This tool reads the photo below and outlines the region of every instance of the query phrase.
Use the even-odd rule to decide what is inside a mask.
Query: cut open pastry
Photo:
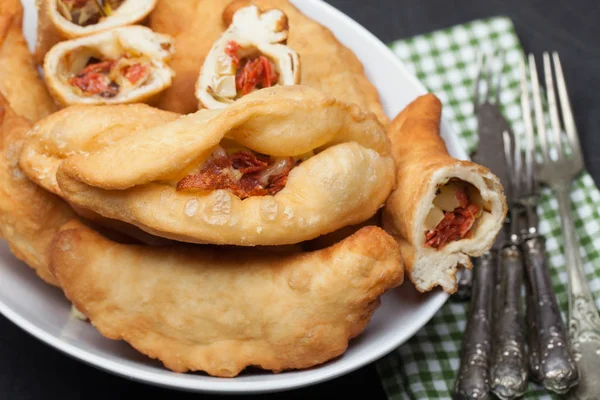
[[[383,214],[384,227],[397,238],[401,246],[409,277],[419,291],[427,291],[438,285],[448,292],[453,292],[457,289],[455,275],[457,266],[471,267],[470,256],[480,256],[491,247],[505,220],[507,209],[502,187],[497,177],[484,167],[468,161],[459,161],[449,155],[439,131],[442,105],[434,95],[429,94],[420,97],[406,107],[393,121],[388,130],[393,155],[396,162],[396,187],[387,201]]]
[[[203,0],[194,2],[178,1],[160,1],[150,16],[150,27],[156,31],[166,33],[175,37],[177,52],[174,57],[172,65],[177,74],[171,87],[165,91],[160,100],[158,107],[183,114],[194,112],[198,107],[198,100],[195,95],[195,91],[188,89],[197,81],[202,66],[213,45],[231,24],[237,11],[251,5],[256,5],[263,13],[272,10],[281,10],[288,19],[289,29],[286,45],[297,53],[302,64],[300,72],[300,84],[319,90],[341,101],[351,104],[356,104],[364,110],[374,112],[384,125],[389,121],[380,102],[378,93],[367,77],[362,64],[351,50],[341,44],[329,29],[304,14],[288,0]]]
[[[151,101],[154,96],[170,86],[174,73],[168,64],[174,50],[170,36],[154,33],[148,28],[140,26],[132,26],[117,29],[82,38],[62,42],[51,49],[44,62],[44,72],[48,86],[53,96],[63,105],[78,104],[113,104]]]
[[[36,50],[36,57],[40,63],[47,52],[59,41],[86,36],[116,28],[138,23],[148,16],[155,6],[158,0],[37,0],[38,16],[38,26]]]
[[[206,246],[173,246],[165,248],[125,245],[114,243],[76,221],[65,226],[55,239],[51,257],[51,267],[66,295],[106,338],[125,341],[142,353],[159,360],[168,368],[176,372],[203,371],[213,376],[234,377],[250,365],[275,372],[316,366],[344,353],[349,340],[362,332],[380,303],[379,296],[402,283],[403,271],[397,243],[379,227],[368,227],[327,249],[306,253],[265,252],[254,249],[224,249]]]
[[[358,107],[340,102],[310,88],[299,86],[276,86],[251,93],[225,109],[199,111],[165,124],[129,135],[110,146],[88,155],[73,155],[61,163],[57,173],[57,180],[64,197],[71,203],[94,211],[106,217],[133,224],[154,235],[187,242],[241,245],[276,245],[299,243],[336,230],[344,226],[357,224],[373,216],[385,201],[393,186],[394,169],[387,138],[381,125],[373,114],[362,112]]]
[[[226,107],[239,98],[256,90],[277,85],[291,85],[298,84],[300,80],[300,63],[298,54],[286,45],[288,34],[287,16],[281,11],[274,9],[263,13],[255,5],[239,9],[233,17],[233,22],[215,43],[205,59],[196,87],[196,95],[202,108],[221,108]]]
[[[55,111],[56,106],[35,66],[26,41],[23,35],[23,9],[19,0],[1,0],[0,5],[0,92],[6,99],[14,112],[34,122],[50,114]]]

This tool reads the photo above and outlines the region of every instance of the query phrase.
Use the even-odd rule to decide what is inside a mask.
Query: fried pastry
[[[62,193],[56,181],[56,172],[61,162],[65,159],[76,154],[86,155],[104,148],[131,134],[149,128],[172,121],[178,118],[178,114],[157,109],[144,104],[125,105],[85,106],[79,105],[67,107],[55,113],[36,124],[26,138],[19,160],[20,166],[30,179],[47,190],[62,197]]]
[[[48,52],[43,67],[46,81],[51,93],[61,105],[84,104],[114,104],[150,102],[162,91],[171,85],[174,72],[168,64],[174,51],[171,36],[154,33],[149,28],[140,26],[129,26],[59,43]]]
[[[196,87],[196,95],[202,108],[222,108],[226,107],[241,97],[258,89],[279,85],[294,85],[300,82],[300,63],[298,54],[285,44],[288,36],[288,26],[287,17],[279,10],[272,10],[263,13],[255,6],[248,6],[237,11],[230,26],[215,43],[205,59]]]
[[[17,115],[10,107],[4,98],[0,95],[0,143],[1,147],[0,160],[0,232],[3,238],[8,242],[10,249],[15,256],[29,265],[43,280],[52,285],[57,285],[56,280],[48,268],[48,249],[53,237],[61,225],[74,218],[73,212],[63,201],[39,187],[28,179],[18,166],[18,159],[23,141],[31,126],[29,121],[23,117]]]
[[[491,247],[505,220],[507,209],[502,187],[499,180],[489,169],[469,161],[460,161],[450,156],[443,140],[440,136],[441,102],[431,93],[415,99],[392,122],[388,129],[388,135],[391,142],[392,153],[396,162],[396,187],[388,199],[383,211],[383,223],[386,230],[394,235],[399,242],[409,278],[420,292],[428,291],[438,285],[451,294],[456,290],[456,271],[458,264],[470,269],[471,263],[469,256],[480,256]]]
[[[88,155],[73,155],[60,164],[56,178],[64,197],[71,203],[94,211],[106,217],[130,223],[154,235],[187,242],[253,246],[292,244],[311,239],[347,225],[357,224],[373,216],[385,201],[394,183],[394,167],[384,129],[372,113],[364,113],[356,105],[348,105],[312,89],[301,86],[276,86],[251,93],[225,109],[199,111],[165,124],[129,135],[110,146]]]
[[[178,50],[172,65],[177,74],[171,87],[164,92],[158,107],[184,114],[194,112],[199,104],[191,88],[197,80],[202,66],[213,45],[231,24],[236,11],[251,4],[258,6],[262,12],[274,9],[281,10],[287,17],[289,28],[287,46],[298,54],[302,64],[301,69],[300,84],[312,87],[344,102],[359,105],[362,109],[374,112],[381,122],[385,124],[389,121],[381,105],[377,91],[367,78],[362,64],[350,49],[341,44],[330,30],[303,14],[287,0],[257,0],[251,1],[201,0],[182,2],[174,2],[167,0],[160,0],[150,18],[150,27],[156,31],[173,35]],[[223,22],[214,17],[207,18],[207,15],[213,16],[222,15]],[[184,25],[178,21],[186,21]]]
[[[152,10],[156,4],[156,0],[36,0],[36,7],[38,11],[38,21],[37,40],[35,52],[35,56],[38,63],[43,64],[45,54],[59,41],[77,38],[94,34],[123,26],[135,24],[145,19]]]
[[[397,243],[379,227],[367,227],[332,247],[311,253],[275,253],[244,249],[226,250],[213,247],[176,246],[161,248],[116,244],[75,221],[66,225],[56,237],[52,248],[51,267],[66,295],[106,338],[125,341],[142,353],[159,360],[168,368],[176,372],[203,371],[213,376],[234,377],[250,365],[275,372],[316,366],[344,353],[350,339],[361,333],[380,304],[379,296],[402,283],[403,272]]]
[[[52,113],[57,108],[38,73],[22,32],[23,16],[23,8],[18,0],[1,0],[0,6],[0,92],[6,99],[14,112],[34,122]]]
[[[60,163],[66,158],[75,154],[88,154],[103,148],[134,132],[175,120],[178,116],[177,114],[157,109],[144,104],[127,105],[85,106],[80,105],[67,107],[55,113],[36,124],[26,137],[19,159],[20,168],[31,180],[50,192],[62,197],[62,193],[56,181],[56,172]],[[78,215],[103,227],[123,233],[146,244],[166,244],[166,240],[148,234],[135,227],[116,220],[109,220],[90,210],[72,205],[73,209]]]

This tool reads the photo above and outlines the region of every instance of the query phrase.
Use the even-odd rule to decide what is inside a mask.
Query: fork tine
[[[526,187],[524,188],[528,193],[532,193],[534,188],[533,168],[534,138],[534,133],[531,115],[531,108],[529,100],[527,77],[527,72],[524,58],[520,58],[520,70],[521,100],[522,113],[525,127],[525,137],[526,141],[525,154],[525,181]]]
[[[506,52],[499,50],[500,68],[497,78],[496,87],[494,95],[494,101],[496,104],[500,104],[500,98],[502,79],[506,58]]]
[[[487,55],[486,60],[485,66],[486,74],[486,93],[484,101],[488,101],[489,102],[492,96],[492,75],[493,64],[495,57],[495,51],[493,51],[493,52]]]
[[[503,138],[504,152],[505,159],[507,166],[509,176],[511,181],[514,179],[516,171],[512,151],[512,145],[510,135],[505,129],[502,133]]]
[[[570,147],[572,151],[572,156],[577,162],[582,163],[582,154],[577,132],[571,108],[561,64],[557,51],[552,53],[555,68],[557,84],[565,129]]]
[[[540,87],[538,77],[535,59],[533,54],[529,54],[529,66],[534,106],[537,129],[537,133],[540,139],[540,143],[542,148],[542,153],[545,163],[550,159],[550,155],[547,140],[547,133],[544,120],[544,117],[541,99]]]
[[[504,154],[508,172],[509,179],[508,186],[505,190],[507,190],[507,197],[511,202],[518,197],[516,190],[518,179],[517,175],[519,171],[516,165],[516,160],[513,156],[512,141],[509,133],[506,129],[502,133],[503,138]]]
[[[514,154],[514,168],[516,179],[514,194],[516,196],[521,196],[522,185],[527,178],[525,174],[527,172],[523,170],[522,165],[522,151],[520,141],[515,137],[514,150],[513,148]]]
[[[560,160],[563,156],[563,149],[561,137],[562,136],[561,131],[559,115],[554,87],[552,68],[548,52],[543,52],[543,59],[545,78],[547,98],[554,143],[557,147],[558,159]]]
[[[507,197],[511,202],[518,196],[515,192],[515,188],[517,180],[517,171],[519,171],[515,168],[514,161],[512,155],[512,144],[510,138],[510,134],[506,130],[502,132],[502,142],[504,145],[504,157],[506,161],[506,166],[508,170],[508,174],[509,178],[508,187],[504,188],[507,192]]]
[[[480,105],[480,88],[483,68],[484,56],[483,52],[479,52],[477,56],[477,74],[475,80],[474,86],[473,103],[475,108]]]

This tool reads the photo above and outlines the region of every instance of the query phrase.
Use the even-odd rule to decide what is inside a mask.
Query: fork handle
[[[528,280],[528,308],[529,321],[531,325],[529,331],[530,355],[530,365],[532,377],[543,384],[546,389],[559,393],[564,393],[578,383],[578,372],[567,338],[566,328],[562,319],[551,282],[545,252],[545,240],[541,235],[536,234],[526,238],[522,245]]]
[[[494,336],[490,372],[491,390],[501,399],[513,399],[522,395],[526,392],[528,384],[527,360],[525,350],[525,341],[522,320],[521,292],[524,272],[522,255],[518,245],[510,244],[502,249],[500,256],[500,263],[498,267],[497,282],[497,287],[494,297],[495,316],[494,321]]]
[[[497,253],[494,249],[473,260],[473,288],[470,306],[469,318],[463,340],[460,366],[455,384],[454,400],[473,399],[491,399],[489,380],[489,361],[491,353],[491,334],[492,300],[497,261]]]
[[[596,308],[593,297],[589,290],[579,251],[579,244],[576,236],[574,224],[572,218],[569,195],[569,187],[563,186],[555,188],[558,201],[563,235],[565,243],[565,256],[568,268],[569,296],[569,333],[575,358],[580,374],[580,383],[570,394],[572,398],[589,400],[593,399],[600,400],[600,381],[599,377],[600,365],[600,317]]]

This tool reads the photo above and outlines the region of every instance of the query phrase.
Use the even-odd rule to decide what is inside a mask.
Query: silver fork
[[[542,104],[542,99],[534,56],[529,54],[529,65],[536,125],[542,151],[542,162],[536,163],[533,156],[534,132],[528,95],[526,89],[526,74],[524,61],[521,66],[522,84],[523,92],[522,101],[527,138],[526,169],[533,182],[534,163],[537,181],[550,187],[555,194],[558,201],[568,274],[569,298],[568,320],[569,334],[581,381],[569,394],[573,398],[591,400],[600,398],[600,317],[587,284],[582,262],[579,252],[579,246],[572,217],[569,193],[572,182],[583,169],[583,158],[565,83],[559,56],[555,51],[552,55],[552,62],[549,53],[544,53],[543,61],[551,130],[551,135],[547,134]],[[556,78],[556,83],[562,116],[562,127],[558,108],[552,64]]]

